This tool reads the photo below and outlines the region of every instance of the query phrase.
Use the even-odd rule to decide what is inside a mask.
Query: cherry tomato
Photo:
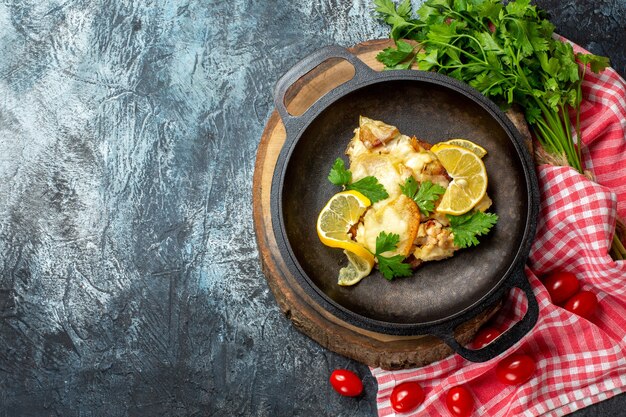
[[[564,302],[575,294],[579,289],[579,283],[575,275],[569,272],[555,272],[547,276],[547,277],[544,281],[544,284],[549,293],[554,304],[559,304]]]
[[[502,334],[497,328],[487,326],[480,329],[474,338],[472,344],[472,349],[479,349],[491,343],[496,338]]]
[[[338,369],[333,371],[330,377],[330,382],[335,391],[342,395],[352,397],[360,395],[363,390],[363,385],[361,380],[354,372],[344,369]]]
[[[422,388],[417,382],[409,381],[410,382],[405,382],[398,385],[392,391],[390,399],[392,407],[396,412],[403,413],[409,412],[419,406],[424,400],[425,396]]]
[[[449,390],[446,397],[446,404],[448,409],[452,416],[457,417],[469,417],[471,414],[474,407],[474,399],[472,393],[464,386],[456,386]]]
[[[519,385],[529,380],[535,372],[535,362],[531,357],[525,354],[514,354],[499,362],[496,368],[496,375],[499,381],[508,385]]]
[[[589,291],[580,291],[572,297],[567,301],[564,307],[567,310],[584,318],[588,319],[592,316],[596,309],[598,304],[597,298],[595,294]]]

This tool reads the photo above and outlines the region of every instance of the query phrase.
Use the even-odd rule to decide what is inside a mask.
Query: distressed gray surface
[[[223,1],[5,0],[0,6],[0,416],[250,415],[255,416],[374,416],[376,383],[364,367],[326,351],[299,333],[280,314],[260,270],[252,223],[251,186],[256,149],[264,125],[272,109],[271,89],[278,77],[299,59],[325,44],[348,45],[386,35],[386,30],[371,18],[370,1]],[[559,32],[595,52],[609,55],[623,76],[626,71],[625,32],[626,0],[583,1],[538,1],[551,11]],[[350,367],[365,377],[366,394],[358,400],[338,397],[326,382],[335,367]],[[580,415],[617,412],[620,401],[610,401],[583,411]]]

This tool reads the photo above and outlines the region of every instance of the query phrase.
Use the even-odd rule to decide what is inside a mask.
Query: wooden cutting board
[[[446,357],[452,353],[451,349],[439,339],[433,336],[394,336],[363,330],[337,318],[326,311],[307,295],[289,271],[278,249],[273,231],[270,204],[271,183],[277,159],[286,138],[286,132],[278,114],[275,110],[269,119],[262,135],[257,154],[253,183],[253,212],[256,236],[263,272],[281,310],[298,329],[326,348],[370,366],[386,369],[399,369],[423,366]],[[325,62],[296,82],[286,94],[285,104],[291,114],[300,115],[313,103],[327,92],[351,78],[354,73],[353,67],[346,60],[334,59]],[[376,54],[386,47],[393,45],[391,39],[367,41],[348,49],[374,70],[382,70],[382,64],[375,60]],[[457,340],[464,344],[470,341],[480,326],[490,318],[499,308],[499,303],[458,328],[456,334]]]

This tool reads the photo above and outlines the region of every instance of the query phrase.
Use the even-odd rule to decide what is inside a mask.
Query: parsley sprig
[[[447,215],[454,238],[454,244],[460,248],[465,248],[480,244],[476,236],[486,235],[496,223],[498,219],[497,215],[493,213],[486,213],[478,211],[471,211],[462,215],[458,216]]]
[[[414,48],[412,45],[399,39],[395,41],[396,48],[390,47],[386,48],[375,57],[385,65],[385,70],[410,69],[415,59]]]
[[[434,205],[435,201],[445,192],[445,188],[437,184],[434,184],[430,181],[425,181],[420,184],[411,176],[406,179],[404,185],[400,185],[402,193],[415,201],[421,212],[424,216],[427,216],[434,211],[435,206]]]
[[[383,185],[379,183],[377,179],[373,176],[367,176],[355,182],[352,182],[352,175],[351,171],[345,168],[345,163],[341,158],[337,158],[334,163],[328,176],[328,180],[335,185],[344,186],[346,190],[352,190],[360,192],[365,196],[373,203],[388,198],[389,196]]]
[[[574,53],[571,45],[553,37],[554,25],[546,19],[546,14],[527,0],[511,0],[506,4],[501,0],[428,0],[419,8],[415,17],[409,0],[404,0],[396,6],[392,0],[374,0],[376,13],[391,27],[391,37],[396,43],[396,47],[386,48],[376,57],[388,69],[409,68],[415,60],[419,69],[440,72],[469,84],[505,107],[515,103],[524,109],[526,118],[546,151],[557,156],[566,155],[568,164],[583,173],[583,168],[580,147],[575,147],[572,138],[569,110],[573,109],[576,116],[576,133],[581,144],[580,107],[582,97],[581,84],[586,71],[600,72],[610,64],[608,58],[591,54]],[[410,39],[418,42],[421,49],[417,50],[401,39]],[[580,70],[578,63],[584,64]]]
[[[387,233],[383,231],[376,237],[376,251],[375,255],[378,262],[379,269],[381,273],[387,280],[391,280],[395,277],[403,277],[410,276],[412,272],[410,265],[403,263],[404,257],[400,254],[393,256],[384,256],[381,254],[396,249],[400,239],[399,234]]]

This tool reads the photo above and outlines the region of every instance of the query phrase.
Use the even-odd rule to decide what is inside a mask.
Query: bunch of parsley
[[[571,45],[554,38],[554,28],[543,11],[530,4],[530,0],[509,1],[506,5],[500,0],[428,0],[413,14],[410,0],[403,0],[397,7],[392,0],[373,0],[378,14],[391,28],[391,35],[397,47],[384,49],[376,58],[389,69],[409,69],[415,62],[419,69],[439,72],[469,84],[504,107],[516,103],[524,109],[526,119],[545,150],[553,155],[566,156],[568,164],[580,172],[584,170],[579,146],[574,146],[569,113],[572,108],[576,117],[575,129],[580,144],[580,122],[581,82],[588,67],[594,72],[600,72],[609,65],[608,58],[587,54],[575,54]],[[416,40],[420,46],[416,47],[402,39]],[[580,70],[577,61],[584,64]]]
[[[567,164],[584,174],[584,168],[581,155],[580,106],[582,99],[581,84],[587,70],[599,73],[610,65],[608,58],[591,54],[574,53],[571,45],[558,39],[554,33],[554,28],[543,11],[530,4],[530,0],[513,0],[504,4],[502,0],[427,0],[414,15],[410,0],[403,0],[398,6],[391,0],[373,0],[378,14],[391,28],[390,36],[396,43],[396,48],[387,48],[376,57],[387,69],[410,69],[416,62],[418,69],[435,71],[453,77],[474,87],[503,107],[517,104],[523,108],[526,119],[543,148],[557,160],[567,159]],[[611,250],[614,259],[626,259],[626,250],[615,232]],[[578,145],[574,144],[570,114],[574,115],[574,124]],[[418,41],[418,47],[402,39]]]

